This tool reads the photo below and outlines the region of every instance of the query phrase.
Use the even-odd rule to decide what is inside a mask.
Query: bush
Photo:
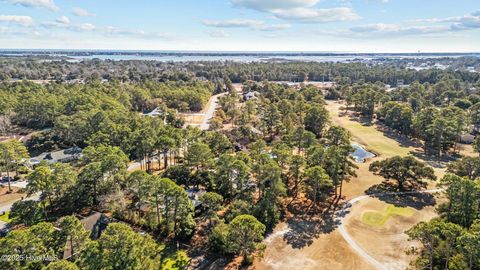
[[[31,171],[30,170],[28,167],[24,166],[19,166],[17,170],[19,174],[27,174]]]
[[[226,224],[222,222],[215,226],[210,234],[208,241],[208,245],[210,249],[221,254],[225,254],[227,250],[227,239],[229,231],[229,226]]]
[[[252,208],[251,203],[248,202],[243,200],[234,200],[230,205],[225,215],[225,219],[228,223],[232,220],[237,216],[247,214],[251,214],[252,212]]]

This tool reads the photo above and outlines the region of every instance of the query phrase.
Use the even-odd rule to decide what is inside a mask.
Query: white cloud
[[[92,17],[96,15],[82,8],[77,7],[75,8],[74,8],[72,13],[76,16],[83,17]]]
[[[232,19],[228,20],[205,20],[201,22],[205,25],[210,27],[227,28],[248,28],[255,31],[276,31],[288,29],[291,26],[288,24],[267,24],[264,22],[259,20],[241,19]]]
[[[54,21],[50,21],[42,22],[40,25],[46,29],[60,29],[68,31],[81,32],[90,32],[104,35],[108,37],[124,37],[146,39],[171,39],[173,35],[166,33],[152,32],[148,32],[141,30],[132,30],[119,28],[111,26],[101,27],[102,26],[97,26],[91,23],[76,24],[72,23],[68,17],[63,16]],[[50,33],[58,33],[60,32],[54,31],[47,31]]]
[[[3,0],[12,4],[19,5],[26,7],[44,8],[48,9],[52,11],[58,11],[59,7],[55,4],[53,0]]]
[[[320,1],[318,0],[233,0],[231,1],[235,6],[242,7],[262,11],[269,11],[289,9],[293,8],[306,7],[312,7]]]
[[[263,24],[263,21],[246,19],[231,19],[229,20],[206,20],[202,21],[203,24],[207,26],[220,27],[230,28],[253,27]]]
[[[9,15],[0,15],[0,22],[5,22],[18,24],[24,26],[32,26],[34,23],[34,21],[31,17],[27,16]]]
[[[262,25],[255,30],[266,31],[278,31],[285,30],[291,27],[289,24],[272,24],[268,25]]]
[[[56,20],[57,23],[65,25],[69,25],[70,23],[71,22],[69,18],[65,16],[62,16],[57,19]]]
[[[342,7],[323,9],[315,8],[315,5],[321,1],[318,0],[231,0],[232,4],[237,7],[241,7],[255,10],[269,13],[280,19],[295,21],[302,23],[322,23],[340,21],[348,21],[355,20],[360,18],[351,7]]]
[[[478,28],[480,24],[480,10],[479,10],[463,16],[454,17],[440,18],[419,19],[412,21],[415,23],[453,23],[453,25],[462,26],[468,28]]]
[[[454,22],[451,26],[452,30],[457,31],[461,30],[478,29],[480,28],[480,15],[475,17],[473,16],[469,17],[465,17],[458,21],[459,22]]]
[[[224,38],[229,37],[229,34],[227,33],[223,30],[216,30],[212,31],[207,31],[207,33],[210,37],[217,38]]]
[[[79,32],[90,32],[96,30],[97,28],[96,26],[90,23],[78,24],[72,24],[68,18],[66,16],[65,18],[61,17],[54,21],[50,21],[42,22],[40,25],[45,28],[50,29],[64,29]]]
[[[340,8],[324,9],[318,9],[298,8],[286,10],[278,10],[273,13],[279,18],[287,20],[294,20],[299,22],[308,23],[322,23],[340,21],[348,21],[355,20],[361,18],[351,8],[345,7],[338,7]]]
[[[352,27],[346,31],[337,31],[337,35],[356,36],[393,36],[416,35],[424,35],[440,33],[456,32],[469,30],[480,29],[480,12],[477,11],[463,16],[442,18],[420,19],[400,24],[387,24],[381,23],[357,26],[356,27]]]
[[[88,23],[80,24],[73,24],[69,18],[65,16],[61,16],[54,21],[46,21],[41,23],[40,25],[48,29],[56,29],[54,28],[73,30],[73,31],[82,32],[87,32],[92,31],[96,29],[96,26],[92,24]]]
[[[110,26],[108,26],[102,29],[102,30],[105,35],[109,37],[129,37],[147,39],[170,39],[174,36],[172,34],[166,33],[152,32],[148,32],[141,30],[135,30],[121,29],[116,27]]]
[[[451,29],[447,26],[403,26],[396,24],[387,24],[379,23],[377,24],[373,24],[354,27],[350,28],[351,32],[362,35],[365,34],[369,35],[373,34],[378,35],[407,35],[428,34],[445,32]]]
[[[92,31],[96,29],[96,26],[90,23],[83,23],[85,24],[81,24],[77,26],[76,25],[74,29],[81,31]]]

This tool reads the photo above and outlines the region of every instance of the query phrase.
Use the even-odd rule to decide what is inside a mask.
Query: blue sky
[[[204,0],[0,0],[0,48],[100,49],[163,50],[241,51],[331,51],[354,52],[413,52],[480,51],[480,0]]]

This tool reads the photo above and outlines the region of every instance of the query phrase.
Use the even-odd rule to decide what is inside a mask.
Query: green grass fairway
[[[377,154],[387,157],[400,155],[401,156],[406,156],[410,154],[411,149],[407,147],[403,147],[396,141],[385,136],[382,132],[378,130],[373,126],[365,126],[360,123],[348,120],[344,123],[344,127],[352,133],[353,137],[362,143],[366,144],[367,148]]]
[[[332,121],[335,124],[343,127],[351,132],[354,140],[355,141],[366,146],[368,151],[371,151],[383,158],[393,157],[398,155],[403,156],[409,155],[413,148],[409,147],[404,147],[397,141],[384,135],[384,133],[379,130],[374,126],[363,125],[359,122],[350,120],[348,116],[339,116],[339,112],[340,104],[333,102],[327,102],[326,108],[329,110]]]
[[[3,215],[0,215],[0,221],[2,221],[8,223],[12,220],[9,218],[9,213],[11,212],[8,212]]]
[[[383,211],[368,211],[364,212],[361,218],[362,222],[368,225],[375,226],[383,226],[391,217],[396,216],[410,217],[415,213],[411,208],[396,207],[392,205],[387,205]]]

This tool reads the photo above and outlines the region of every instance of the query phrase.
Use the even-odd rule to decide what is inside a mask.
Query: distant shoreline
[[[365,56],[374,56],[378,57],[385,56],[475,56],[480,57],[480,52],[416,52],[418,53],[408,52],[389,53],[381,52],[377,53],[369,52],[320,52],[304,51],[306,52],[296,51],[292,52],[286,51],[182,51],[158,50],[160,51],[150,50],[91,50],[87,49],[83,50],[61,49],[0,49],[0,55],[65,55],[70,56],[107,55],[154,55],[159,56],[163,55],[170,56],[174,55],[195,56]]]
[[[230,52],[224,51],[153,51],[107,50],[74,50],[60,49],[56,50],[44,49],[0,49],[0,57],[33,57],[61,59],[69,61],[77,61],[98,59],[103,60],[121,61],[138,60],[169,62],[189,62],[212,61],[253,62],[287,62],[291,61],[300,62],[355,62],[367,60],[419,59],[437,59],[444,58],[475,57],[480,58],[480,53],[464,53],[460,52],[440,53],[363,53],[337,52],[268,52],[234,51]]]

